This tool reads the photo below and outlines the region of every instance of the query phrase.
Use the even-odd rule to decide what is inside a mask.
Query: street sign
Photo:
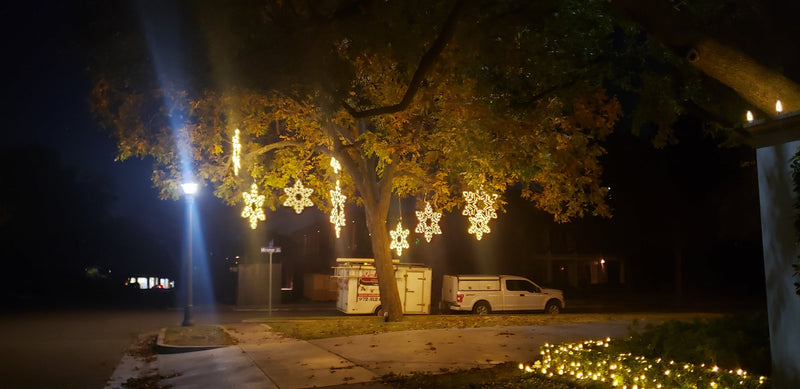
[[[271,254],[276,253],[281,253],[281,247],[275,247],[274,245],[274,241],[271,240],[268,246],[262,247],[261,248],[261,253],[267,253]]]
[[[281,247],[275,247],[273,241],[269,241],[269,246],[261,247],[261,253],[269,253],[269,262],[268,299],[268,304],[269,316],[272,316],[272,254],[277,253],[281,253]]]

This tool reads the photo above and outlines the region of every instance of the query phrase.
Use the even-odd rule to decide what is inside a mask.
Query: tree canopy
[[[93,95],[94,108],[120,139],[120,157],[154,155],[165,168],[153,177],[165,197],[176,195],[181,176],[169,117],[184,115],[200,176],[217,185],[216,194],[232,204],[241,202],[241,191],[251,184],[232,175],[230,141],[236,127],[242,131],[244,171],[263,187],[283,188],[294,178],[303,178],[315,191],[316,203],[325,204],[328,180],[311,172],[327,174],[327,157],[348,152],[354,160],[371,157],[374,166],[360,168],[382,177],[385,166],[391,168],[393,192],[401,196],[429,197],[438,209],[453,209],[462,189],[484,189],[501,194],[508,185],[525,183],[525,196],[563,221],[588,212],[607,216],[597,159],[604,152],[599,143],[611,130],[620,113],[619,104],[602,89],[600,71],[587,68],[610,34],[608,22],[577,36],[571,35],[543,47],[532,42],[563,34],[568,22],[549,22],[538,31],[531,29],[527,17],[548,21],[541,13],[559,10],[552,3],[546,7],[507,3],[488,11],[480,8],[464,10],[461,3],[373,4],[355,19],[344,9],[334,9],[311,2],[303,8],[296,3],[262,9],[266,16],[233,8],[223,17],[208,21],[208,31],[228,30],[226,35],[209,34],[210,61],[220,57],[238,59],[261,47],[290,46],[268,57],[298,54],[297,47],[310,47],[316,58],[258,61],[240,61],[236,72],[223,79],[249,77],[246,82],[231,82],[190,95],[184,91],[123,89],[105,77],[98,82]],[[565,3],[562,13],[582,25],[591,25],[589,18],[603,19],[603,14]],[[267,19],[242,24],[252,29],[223,29],[245,14]],[[316,30],[308,34],[275,31],[291,28]],[[272,210],[281,200],[275,195],[266,201]],[[221,40],[240,43],[236,48],[222,47]],[[167,93],[174,104],[168,107],[160,104]],[[273,71],[294,82],[282,85]],[[571,46],[597,45],[583,48],[576,56]],[[247,69],[255,63],[264,63],[264,69]],[[345,170],[357,169],[344,158]],[[362,193],[347,185],[348,194]],[[319,63],[333,65],[313,69]]]

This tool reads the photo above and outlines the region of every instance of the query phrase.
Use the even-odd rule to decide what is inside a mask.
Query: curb
[[[308,311],[338,311],[337,307],[307,307],[299,306],[297,307],[276,307],[272,308],[272,312],[280,312],[301,311],[299,312]],[[231,310],[237,312],[267,312],[271,311],[267,308],[259,307],[236,307]]]
[[[164,342],[165,338],[166,328],[161,328],[158,335],[155,346],[155,352],[159,354],[174,354],[208,350],[232,346],[234,345],[222,345],[200,346],[185,346],[169,345]]]

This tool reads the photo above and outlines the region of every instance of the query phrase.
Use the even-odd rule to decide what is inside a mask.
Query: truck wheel
[[[474,314],[481,315],[487,315],[487,314],[491,313],[491,308],[490,306],[487,302],[483,301],[479,301],[474,305],[473,310],[472,310]]]
[[[554,315],[559,313],[561,308],[559,303],[556,301],[551,301],[547,303],[545,310],[546,313]]]

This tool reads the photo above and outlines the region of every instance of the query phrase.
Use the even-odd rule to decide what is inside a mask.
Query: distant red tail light
[[[457,294],[457,301],[458,303],[462,303],[463,302],[464,294]]]

